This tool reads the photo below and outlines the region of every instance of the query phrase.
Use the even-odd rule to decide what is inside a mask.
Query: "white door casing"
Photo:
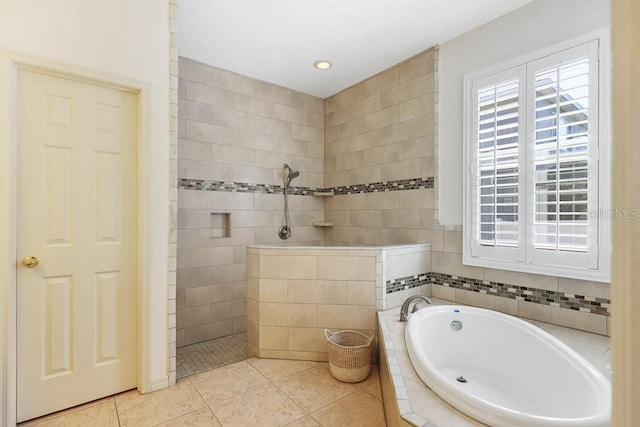
[[[17,266],[17,419],[21,421],[135,387],[138,381],[138,208],[137,194],[138,182],[138,101],[136,93],[25,70],[18,72],[17,108],[18,173],[17,180],[17,259],[32,255],[40,261],[34,269]]]

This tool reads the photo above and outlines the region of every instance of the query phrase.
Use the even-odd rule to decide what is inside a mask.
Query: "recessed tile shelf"
[[[313,221],[312,224],[313,226],[318,227],[333,227],[334,225],[334,223],[332,222],[318,221]]]
[[[316,191],[312,193],[313,197],[332,197],[334,196],[334,192],[332,191]]]
[[[211,212],[210,223],[210,237],[215,239],[220,238],[226,238],[231,237],[231,212]]]

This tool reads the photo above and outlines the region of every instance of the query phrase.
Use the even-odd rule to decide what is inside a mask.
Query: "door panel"
[[[137,261],[137,143],[138,139],[137,96],[128,92],[30,71],[20,71],[18,77],[18,259],[28,256],[35,256],[40,262],[33,269],[18,265],[17,299],[18,383],[18,420],[22,421],[136,387],[137,383],[137,301],[138,282]]]

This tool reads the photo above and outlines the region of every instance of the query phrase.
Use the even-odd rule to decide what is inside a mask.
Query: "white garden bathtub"
[[[418,375],[436,394],[459,410],[478,420],[493,426],[567,426],[586,427],[610,425],[611,400],[611,385],[602,373],[569,347],[544,331],[520,319],[494,311],[466,306],[439,305],[426,307],[410,316],[405,332],[406,343],[410,358]],[[453,328],[462,325],[458,331]]]

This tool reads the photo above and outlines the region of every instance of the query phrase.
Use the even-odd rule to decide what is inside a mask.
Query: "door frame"
[[[130,78],[40,58],[0,50],[0,425],[12,426],[16,425],[17,389],[17,341],[17,267],[18,263],[16,226],[17,214],[17,78],[20,70],[29,70],[86,83],[100,85],[131,92],[138,96],[138,266],[138,390],[143,393],[157,390],[168,386],[168,376],[154,380],[151,373],[152,364],[152,334],[160,332],[157,327],[152,331],[150,317],[152,303],[150,299],[152,277],[166,277],[166,262],[151,262],[150,236],[157,233],[166,233],[161,224],[141,220],[149,217],[152,179],[150,172],[152,164],[152,145],[150,139],[150,85]],[[167,340],[163,340],[165,349]]]

